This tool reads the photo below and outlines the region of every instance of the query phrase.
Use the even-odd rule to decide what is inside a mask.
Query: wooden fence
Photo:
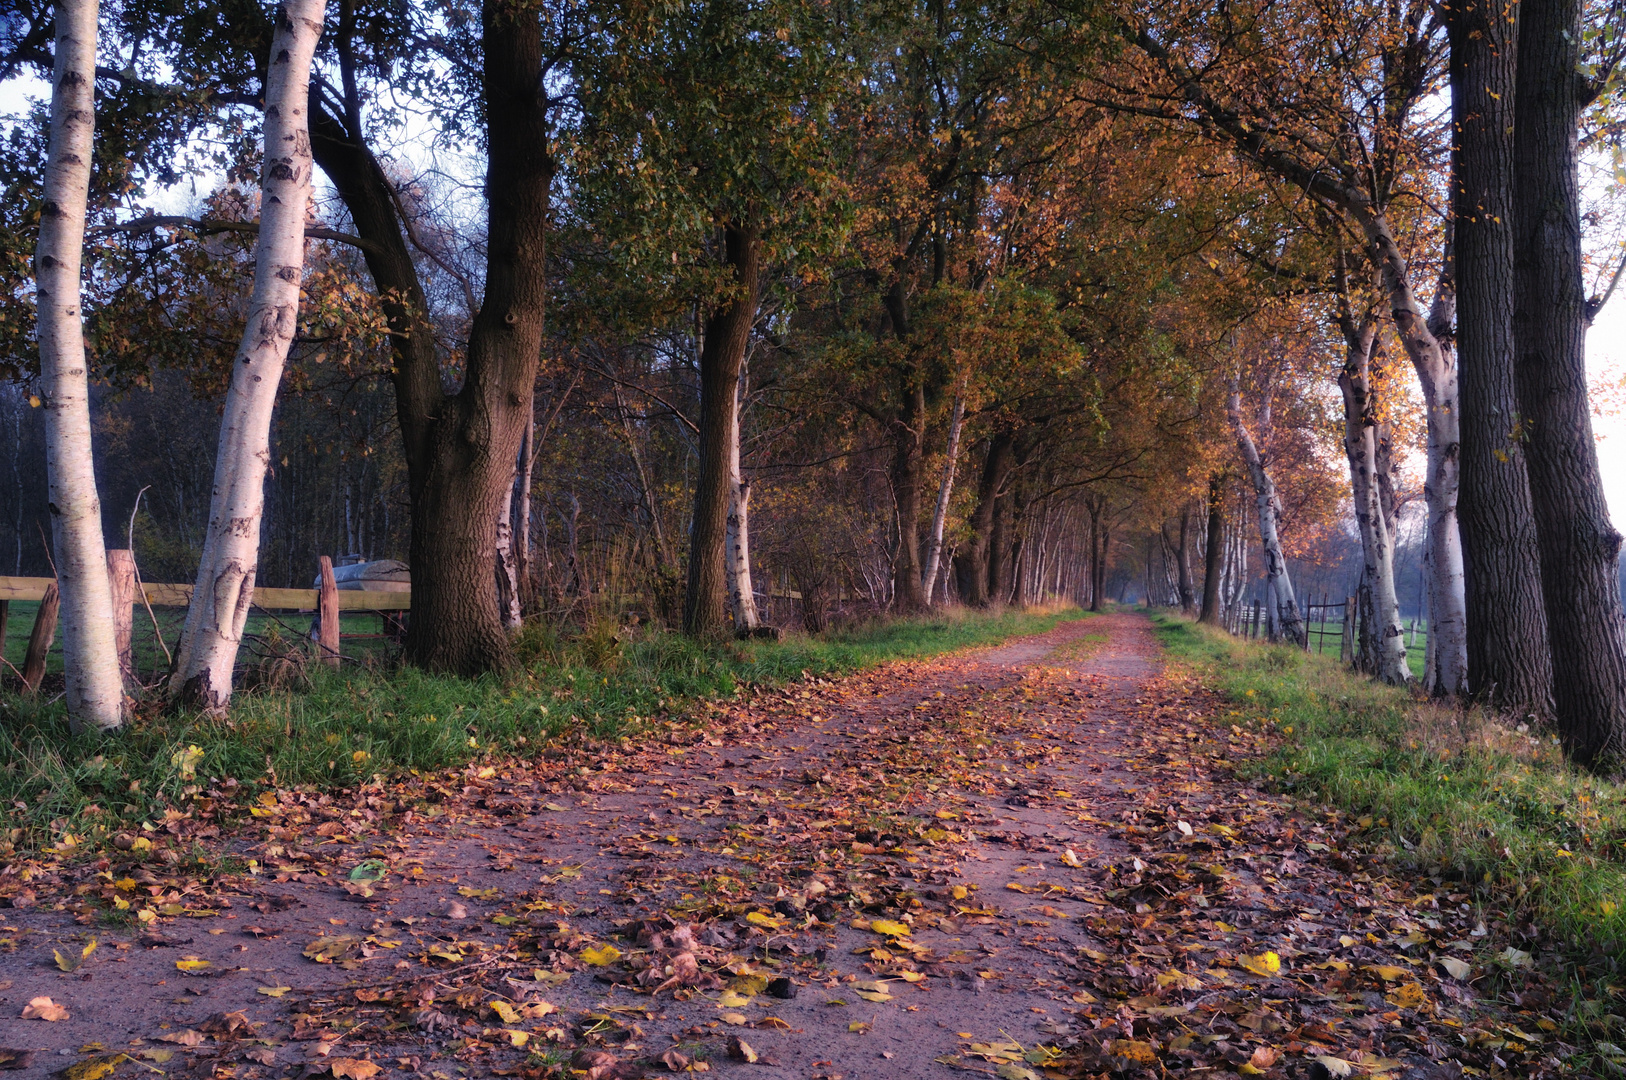
[[[316,639],[323,661],[335,667],[339,662],[339,613],[343,611],[378,612],[399,628],[398,613],[411,610],[411,591],[339,590],[334,580],[330,558],[320,558],[321,587],[312,589],[255,588],[251,607],[266,612],[284,611],[307,612],[317,615]],[[191,584],[138,582],[133,558],[124,550],[108,551],[109,573],[115,599],[115,630],[121,665],[128,680],[135,680],[133,613],[138,605],[146,609],[189,607],[193,589]],[[54,640],[59,610],[57,586],[54,578],[0,576],[0,662],[3,658],[11,601],[39,601],[22,670],[13,668],[28,693],[36,691],[45,674],[46,656]],[[372,637],[379,635],[346,635]]]

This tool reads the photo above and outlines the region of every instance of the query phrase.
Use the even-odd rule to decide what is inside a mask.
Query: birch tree
[[[254,286],[245,327],[223,413],[207,534],[170,685],[171,697],[213,711],[225,710],[232,694],[232,672],[253,594],[264,505],[264,483],[270,458],[269,435],[278,386],[297,327],[306,225],[313,169],[307,102],[311,63],[322,28],[326,0],[284,0],[276,10],[265,91],[260,229],[256,246]]]
[[[1270,624],[1272,631],[1294,644],[1303,645],[1305,641],[1305,625],[1297,603],[1278,530],[1280,507],[1275,486],[1255,440],[1244,418],[1240,390],[1234,386],[1227,399],[1226,411],[1239,451],[1247,467],[1256,500],[1257,518],[1267,578],[1267,586],[1272,604]],[[1259,424],[1262,433],[1269,432],[1271,407],[1267,400],[1262,409]]]
[[[98,8],[97,0],[64,0],[56,4],[55,48],[49,144],[35,264],[38,316],[38,337],[46,427],[46,455],[52,527],[61,609],[67,708],[72,729],[114,730],[123,723],[124,699],[91,441],[87,364],[81,308],[81,267],[95,128],[94,93]]]
[[[956,393],[952,407],[944,467],[932,520],[922,584],[925,605],[929,607],[932,603],[943,551],[945,523],[955,481],[959,444],[965,416],[965,399],[963,393]]]
[[[752,579],[749,519],[750,483],[741,472],[741,413],[746,395],[748,371],[743,363],[736,383],[736,396],[732,417],[728,468],[730,489],[729,509],[725,527],[725,542],[726,570],[731,608],[737,633],[749,634],[758,628],[761,622],[755,599]]]

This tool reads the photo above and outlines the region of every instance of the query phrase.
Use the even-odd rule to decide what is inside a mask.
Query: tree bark
[[[1393,567],[1393,542],[1381,501],[1377,475],[1377,425],[1371,391],[1371,363],[1378,345],[1378,328],[1375,317],[1358,319],[1351,310],[1346,289],[1340,292],[1339,323],[1345,342],[1345,362],[1338,379],[1344,402],[1344,444],[1349,465],[1354,510],[1362,547],[1363,571],[1359,594],[1368,617],[1356,624],[1362,635],[1362,646],[1352,651],[1362,659],[1357,666],[1390,684],[1404,684],[1410,677],[1402,632]]]
[[[986,607],[991,603],[990,586],[992,575],[991,559],[998,498],[1015,466],[1014,453],[1014,433],[1005,428],[991,434],[978,484],[976,504],[970,519],[971,541],[966,551],[957,557],[957,572],[962,602],[973,607]]]
[[[264,505],[264,482],[270,458],[270,427],[283,368],[296,332],[305,240],[304,229],[311,191],[313,165],[306,109],[311,63],[321,32],[326,0],[283,0],[275,12],[265,99],[260,227],[256,244],[254,284],[246,324],[223,411],[208,523],[199,568],[178,649],[169,695],[177,701],[222,713],[231,699],[233,669],[253,594]]]
[[[725,632],[727,615],[726,528],[732,485],[730,481],[731,443],[737,452],[738,383],[758,305],[760,241],[755,230],[731,223],[724,230],[725,260],[731,271],[736,294],[718,306],[707,319],[700,359],[701,409],[698,440],[699,462],[692,524],[684,624],[685,632],[693,636],[717,636]]]
[[[514,486],[511,482],[508,496],[500,505],[495,524],[495,548],[494,569],[499,611],[504,627],[511,632],[518,629],[522,622],[519,573],[516,557],[512,524],[513,514]]]
[[[965,402],[962,395],[956,394],[953,404],[944,469],[932,521],[925,567],[923,575],[923,598],[925,607],[931,605],[939,572],[947,513],[954,486],[960,437],[964,420]]]
[[[1551,678],[1534,515],[1517,404],[1513,318],[1516,298],[1513,263],[1513,139],[1518,7],[1487,0],[1454,0],[1447,8],[1454,131],[1452,203],[1461,398],[1461,496],[1459,508],[1464,567],[1467,686],[1479,698],[1501,707],[1544,715],[1550,710]],[[1456,693],[1435,664],[1429,690],[1440,695]]]
[[[93,148],[98,4],[93,0],[60,0],[55,5],[55,50],[49,140],[35,266],[38,317],[37,330],[45,420],[50,514],[62,620],[67,709],[72,730],[114,730],[123,724],[125,702],[116,649],[112,602],[93,459],[87,368],[81,309],[81,264]]]
[[[1583,31],[1579,0],[1527,0],[1521,5],[1515,121],[1514,248],[1517,296],[1514,318],[1517,387],[1527,441],[1526,448],[1551,654],[1556,726],[1567,753],[1581,765],[1611,772],[1626,768],[1626,630],[1623,626],[1619,571],[1620,536],[1612,526],[1603,493],[1591,423],[1585,363],[1585,335],[1593,314],[1584,296],[1579,200],[1577,123],[1590,93],[1579,71]]]
[[[729,509],[725,530],[725,553],[730,605],[737,633],[749,633],[759,627],[761,620],[755,600],[751,569],[749,520],[750,482],[742,476],[740,447],[741,435],[741,412],[746,394],[748,375],[747,367],[743,363],[736,384],[737,390],[729,446]]]
[[[312,142],[317,161],[333,183],[351,216],[388,325],[395,363],[392,375],[412,506],[410,552],[413,606],[403,654],[408,661],[429,670],[471,675],[507,666],[511,645],[500,615],[493,576],[496,514],[509,495],[516,456],[531,409],[546,299],[546,240],[552,175],[546,104],[539,92],[544,68],[536,3],[484,2],[482,10],[482,72],[488,157],[485,292],[469,335],[464,383],[454,395],[443,393],[438,345],[425,292],[406,239],[392,184],[354,118],[340,119],[313,103]]]
[[[923,384],[903,388],[903,408],[892,424],[893,457],[891,475],[897,519],[898,541],[893,563],[894,577],[894,605],[901,612],[916,612],[925,608],[926,600],[922,580],[922,558],[920,540],[921,497],[924,478],[924,438],[927,415],[926,394]]]
[[[1180,521],[1180,541],[1178,551],[1178,601],[1183,613],[1189,615],[1196,610],[1196,596],[1192,579],[1190,554],[1191,510],[1189,503],[1182,506]]]
[[[1267,584],[1273,603],[1270,625],[1273,638],[1278,635],[1301,647],[1305,642],[1305,627],[1292,586],[1278,531],[1279,504],[1275,487],[1242,414],[1240,394],[1234,390],[1227,399],[1227,412],[1239,450],[1248,469],[1256,499],[1258,521],[1267,577]],[[1268,417],[1263,423],[1268,427]]]
[[[518,461],[519,468],[515,483],[515,558],[518,578],[520,606],[522,613],[535,610],[535,593],[531,560],[531,509],[534,463],[535,420],[534,393],[533,400],[525,421]]]
[[[1199,622],[1217,626],[1221,624],[1221,579],[1223,571],[1224,541],[1224,478],[1214,474],[1209,480],[1207,530],[1205,560],[1205,574]]]

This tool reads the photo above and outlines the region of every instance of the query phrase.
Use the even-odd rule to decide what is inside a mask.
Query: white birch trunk
[[[755,602],[750,563],[749,520],[750,483],[742,478],[740,457],[741,415],[747,375],[743,364],[736,388],[736,399],[729,440],[730,505],[725,524],[725,568],[736,632],[748,632],[760,627],[760,616]]]
[[[504,499],[495,524],[496,580],[500,612],[505,627],[512,632],[518,630],[522,624],[518,566],[514,551],[512,518],[516,484],[509,482],[509,499]]]
[[[1467,692],[1466,618],[1464,565],[1457,514],[1460,434],[1458,380],[1455,359],[1434,328],[1450,325],[1454,300],[1443,281],[1435,296],[1435,310],[1426,317],[1411,287],[1406,263],[1383,215],[1368,211],[1360,217],[1401,341],[1419,379],[1425,403],[1427,422],[1427,465],[1425,491],[1432,565],[1430,579],[1431,642],[1434,647],[1439,691],[1453,695]]]
[[[1365,579],[1371,595],[1377,643],[1376,675],[1387,683],[1402,684],[1410,680],[1393,571],[1393,545],[1378,491],[1376,428],[1370,421],[1369,379],[1371,355],[1376,343],[1377,327],[1371,320],[1355,329],[1352,318],[1343,319],[1348,356],[1339,380],[1344,399],[1345,445],[1350,471],[1354,510],[1361,539]]]
[[[1227,415],[1255,491],[1257,514],[1269,593],[1272,602],[1271,615],[1267,624],[1272,640],[1280,636],[1301,647],[1305,642],[1305,627],[1294,593],[1280,540],[1278,526],[1279,502],[1274,485],[1242,414],[1240,394],[1234,389],[1227,399]],[[1269,424],[1267,407],[1265,425]]]
[[[965,403],[962,395],[957,394],[954,399],[944,470],[933,518],[923,579],[925,605],[929,607],[932,603],[940,566],[947,511],[952,495],[956,472],[958,448],[964,419]]]
[[[98,10],[97,0],[60,0],[55,5],[55,55],[49,145],[35,266],[49,497],[62,622],[67,707],[72,730],[117,728],[123,723],[125,704],[92,449],[87,370],[81,311],[80,282],[94,131],[94,87]]]
[[[312,160],[308,131],[307,94],[312,57],[322,28],[326,0],[283,0],[276,11],[266,87],[260,227],[256,248],[255,278],[247,322],[223,413],[208,530],[170,687],[171,694],[216,712],[225,710],[232,693],[232,671],[252,598],[264,505],[264,481],[269,461],[269,430],[281,374],[296,331],[307,209],[311,194]]]

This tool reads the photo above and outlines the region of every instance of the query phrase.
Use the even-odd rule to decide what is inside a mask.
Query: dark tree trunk
[[[1013,434],[1005,429],[991,435],[978,485],[977,500],[970,521],[971,539],[965,551],[956,555],[955,560],[962,602],[972,607],[985,607],[991,602],[989,587],[991,576],[990,564],[997,498],[1014,466]]]
[[[1018,552],[1014,527],[1015,522],[1014,493],[1005,490],[997,496],[994,505],[994,516],[990,544],[988,589],[990,603],[1002,605],[1010,601],[1014,555]]]
[[[1515,297],[1512,206],[1514,99],[1518,29],[1509,16],[1519,10],[1495,0],[1454,0],[1447,8],[1453,112],[1453,238],[1456,270],[1461,437],[1459,521],[1464,554],[1468,682],[1475,695],[1499,706],[1545,714],[1550,706],[1551,678],[1532,500],[1518,423],[1513,316]]]
[[[701,409],[698,439],[699,463],[692,524],[684,621],[685,633],[698,636],[717,635],[726,631],[728,597],[725,553],[725,533],[730,500],[730,446],[735,433],[734,418],[738,402],[737,387],[758,305],[760,240],[757,232],[730,224],[724,231],[725,259],[732,272],[737,295],[714,310],[706,322],[700,359]]]
[[[1222,477],[1215,475],[1209,479],[1207,537],[1205,563],[1205,576],[1199,622],[1220,626],[1222,612],[1220,591],[1224,550],[1224,482]]]
[[[898,543],[893,563],[895,608],[903,612],[921,611],[926,607],[922,570],[920,531],[924,457],[924,441],[927,412],[925,387],[902,387],[903,408],[892,425],[893,457],[891,475],[898,529]]]
[[[1618,573],[1621,536],[1612,528],[1604,499],[1591,424],[1585,364],[1585,337],[1592,313],[1584,296],[1579,215],[1577,123],[1587,92],[1578,71],[1582,33],[1580,0],[1527,0],[1522,4],[1516,103],[1514,207],[1517,301],[1514,320],[1520,412],[1527,428],[1527,458],[1552,659],[1555,718],[1566,751],[1582,765],[1613,770],[1626,765],[1626,657]]]
[[[489,242],[484,297],[471,329],[464,384],[456,394],[445,395],[427,304],[396,210],[390,182],[361,135],[311,100],[312,150],[352,216],[389,325],[395,357],[394,383],[412,501],[410,556],[413,608],[404,650],[408,661],[430,670],[470,675],[506,666],[510,658],[508,635],[499,612],[494,576],[497,511],[507,496],[531,401],[543,326],[549,193],[553,172],[546,109],[536,89],[542,76],[542,47],[536,7],[486,2],[482,13],[484,94],[488,142],[486,186]]]

